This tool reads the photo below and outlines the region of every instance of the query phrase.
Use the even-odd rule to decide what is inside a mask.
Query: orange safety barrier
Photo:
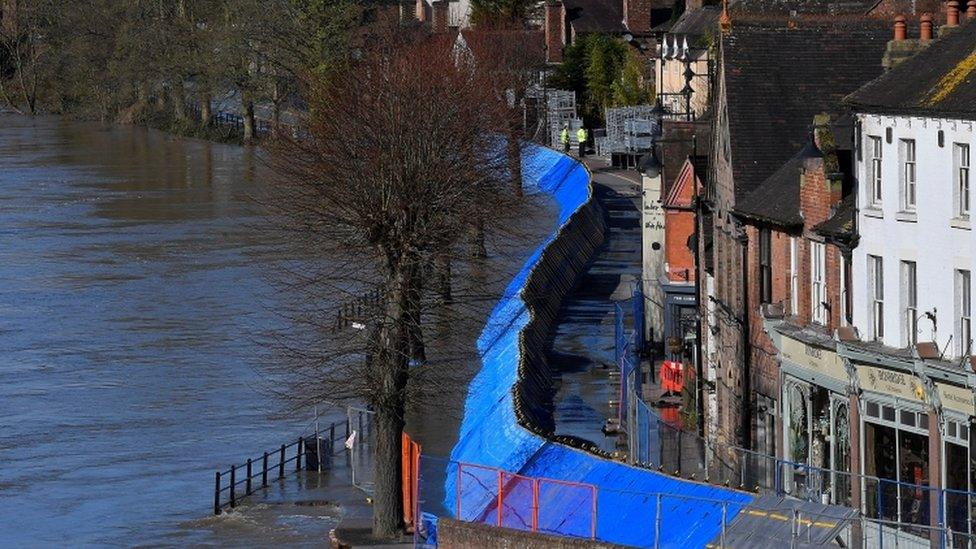
[[[419,444],[415,442],[404,432],[402,436],[401,448],[402,452],[402,484],[403,506],[403,517],[407,532],[413,532],[419,514],[418,510],[419,500],[418,496],[419,490],[419,462],[421,450]]]
[[[526,531],[540,532],[595,539],[597,520],[597,491],[595,485],[538,477],[529,477],[490,467],[458,462],[456,489],[456,515],[457,519]]]
[[[683,390],[685,381],[684,376],[685,367],[681,362],[665,360],[662,363],[660,370],[660,384],[662,389],[666,392],[680,393]]]

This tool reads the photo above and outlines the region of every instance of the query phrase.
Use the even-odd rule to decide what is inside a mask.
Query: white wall
[[[970,143],[970,159],[976,160],[974,125],[971,121],[859,114],[862,129],[860,137],[861,159],[857,160],[859,245],[854,251],[852,260],[853,278],[854,322],[864,340],[872,339],[872,327],[868,254],[883,257],[884,273],[884,344],[894,347],[905,347],[903,304],[905,293],[901,285],[901,260],[916,261],[918,282],[918,341],[932,341],[933,323],[923,316],[923,312],[936,310],[937,326],[936,342],[942,350],[957,330],[956,307],[955,270],[962,269],[976,273],[976,237],[965,222],[955,221],[953,143]],[[916,143],[917,177],[917,203],[915,216],[903,213],[899,139],[914,139]],[[869,136],[880,136],[882,148],[882,203],[879,209],[871,208],[871,156]],[[955,335],[946,353],[946,357],[957,357],[959,337]],[[938,147],[938,132],[944,131],[944,147]],[[892,129],[891,143],[886,140],[886,128]],[[971,197],[976,198],[975,186],[970,192]]]

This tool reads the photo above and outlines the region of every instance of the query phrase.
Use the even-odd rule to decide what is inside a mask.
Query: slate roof
[[[854,195],[850,194],[843,199],[837,206],[832,216],[822,223],[814,227],[814,231],[831,239],[849,242],[854,235],[855,210],[854,203]]]
[[[800,175],[805,160],[809,155],[806,148],[789,160],[759,186],[735,205],[735,212],[738,216],[757,221],[785,227],[801,226],[804,222],[800,212],[799,188],[800,184]]]
[[[968,21],[953,32],[933,43],[926,49],[899,64],[883,75],[848,96],[846,102],[860,111],[900,114],[935,115],[945,117],[976,118],[976,25]]]
[[[842,14],[866,14],[878,4],[878,0],[740,0],[730,2],[729,9],[734,21],[736,13],[749,13],[769,15],[812,14],[837,15]]]
[[[722,56],[731,143],[731,160],[737,201],[756,188],[802,148],[815,114],[833,111],[848,94],[882,73],[881,61],[891,32],[888,22],[868,20],[836,22],[794,20],[795,28],[790,28],[783,23],[747,23],[733,19],[731,34],[722,37]]]
[[[703,35],[708,31],[717,30],[718,24],[722,9],[720,6],[714,6],[710,5],[696,9],[685,11],[669,30],[670,33],[697,36]]]
[[[567,15],[567,20],[577,33],[599,32],[604,33],[623,33],[627,30],[623,23],[623,5],[622,0],[563,0]]]

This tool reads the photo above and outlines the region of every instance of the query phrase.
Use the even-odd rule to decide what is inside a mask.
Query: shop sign
[[[922,382],[913,374],[892,370],[863,365],[858,365],[856,369],[862,389],[898,397],[908,400],[920,402],[925,402],[925,394]]]
[[[842,359],[834,351],[806,344],[797,340],[783,336],[781,342],[781,357],[799,366],[830,377],[842,382],[846,382],[848,378]]]
[[[974,396],[972,390],[942,383],[935,383],[936,389],[942,404],[943,408],[960,412],[968,416],[974,415]]]

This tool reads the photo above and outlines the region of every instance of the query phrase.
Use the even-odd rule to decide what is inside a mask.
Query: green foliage
[[[588,34],[579,38],[564,50],[563,62],[549,79],[549,85],[556,88],[576,91],[584,117],[591,119],[602,119],[605,108],[613,106],[642,104],[652,99],[644,84],[644,64],[638,53],[620,39],[600,34]]]
[[[541,4],[541,0],[471,0],[471,12],[472,20],[476,26],[486,24],[491,25],[522,22],[527,20],[538,13]]]

